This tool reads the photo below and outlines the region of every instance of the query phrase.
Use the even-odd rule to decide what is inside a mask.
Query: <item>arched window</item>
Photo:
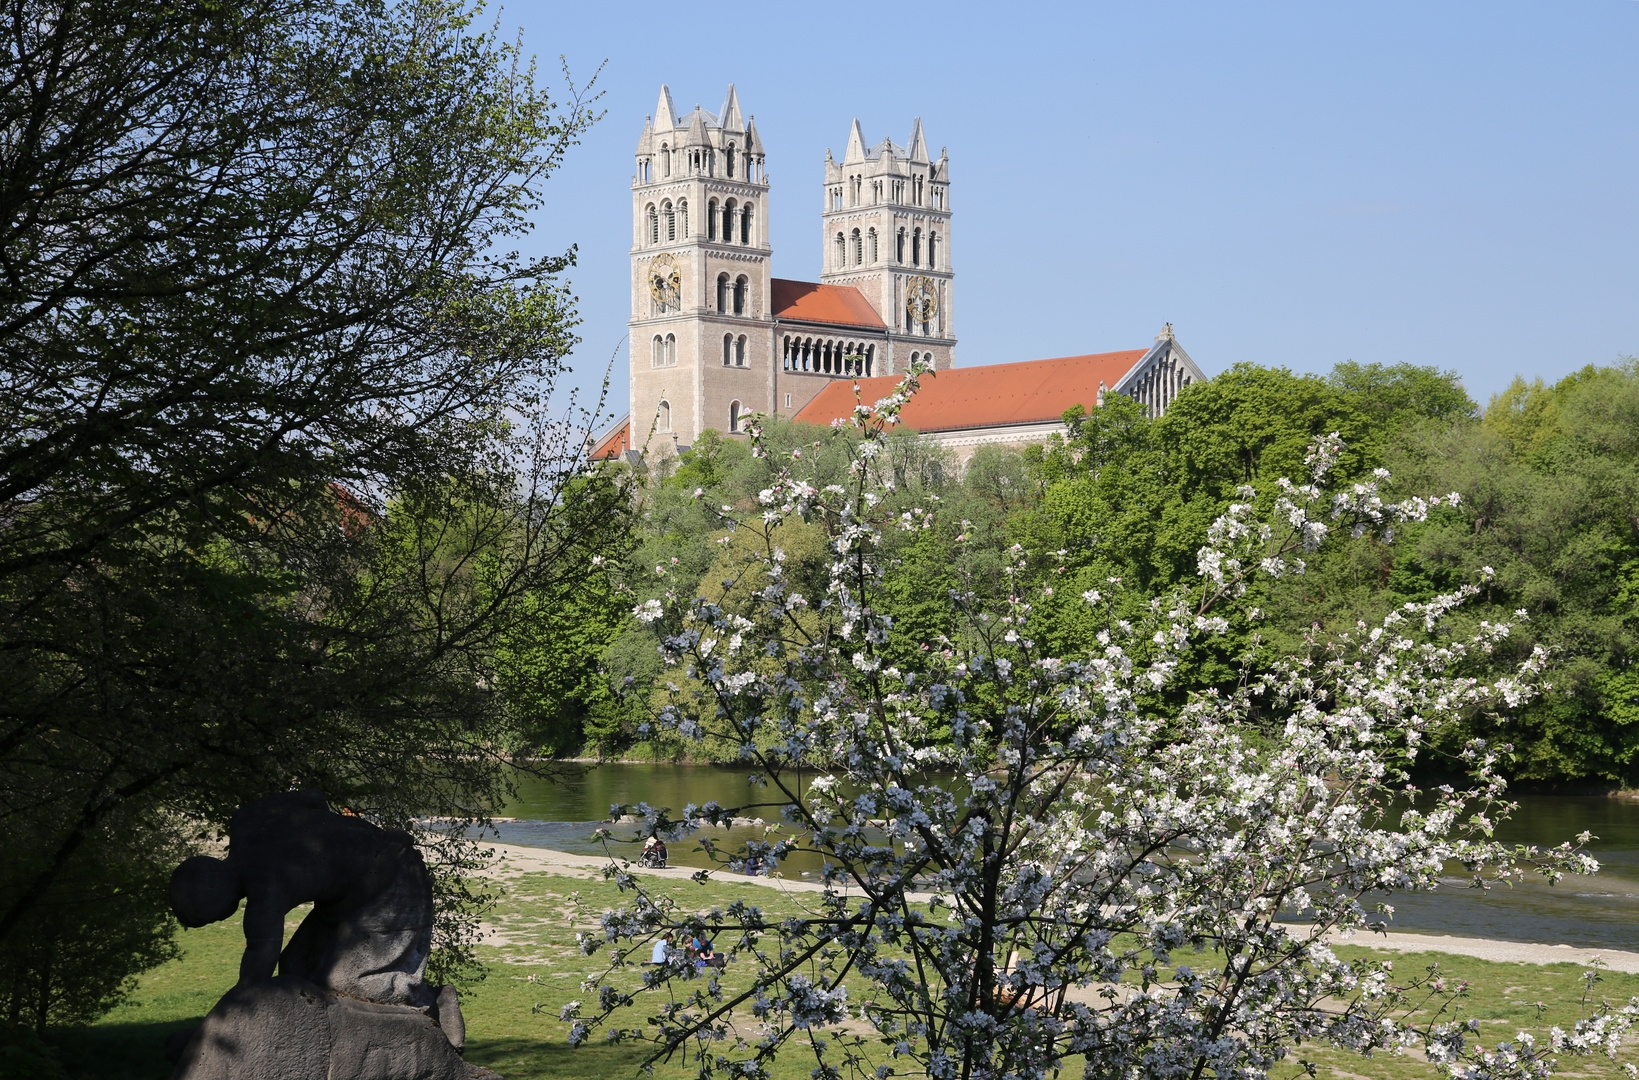
[[[731,142],[726,151],[726,176],[732,178],[735,174],[736,149],[734,144]]]
[[[712,199],[708,205],[708,232],[707,239],[713,241],[717,240],[718,232],[718,219],[719,207],[716,200]]]
[[[657,407],[656,429],[660,432],[668,432],[672,431],[671,414],[671,408],[668,401],[662,400]]]
[[[647,209],[647,213],[649,229],[649,244],[656,244],[660,243],[659,218],[656,208],[651,204]]]
[[[853,264],[857,266],[863,262],[863,249],[861,232],[857,228],[852,230],[850,239],[851,243],[853,259]]]
[[[746,336],[742,335],[735,341],[735,351],[734,358],[735,366],[739,367],[743,367],[747,366],[746,355],[746,350],[747,340]]]
[[[845,238],[843,233],[839,232],[835,236],[835,261],[834,265],[840,268],[846,266]]]
[[[732,361],[733,336],[726,334],[723,339],[722,358],[723,366],[730,366]]]
[[[734,283],[733,300],[733,314],[740,315],[745,313],[748,288],[748,278],[742,274]]]
[[[872,377],[874,365],[874,345],[866,345],[864,354],[865,373],[866,377]]]
[[[905,249],[906,231],[902,226],[897,232],[896,239],[896,247],[895,258],[896,262],[901,263],[905,262]]]
[[[913,233],[912,238],[912,251],[911,262],[914,267],[920,265],[920,261],[922,232],[920,228],[916,228]]]
[[[651,367],[659,367],[663,366],[664,360],[664,344],[661,335],[655,335],[652,342],[651,361]]]
[[[939,235],[935,232],[930,232],[928,238],[928,266],[931,268],[937,268],[938,264],[938,259],[937,255],[939,240]]]
[[[669,177],[671,174],[671,152],[667,144],[663,143],[660,149],[663,176]]]
[[[879,260],[878,243],[878,234],[874,227],[868,231],[868,248],[869,262],[874,265]]]
[[[676,338],[674,334],[668,334],[665,339],[664,348],[664,366],[675,366],[677,361],[676,350]]]
[[[727,273],[721,273],[717,279],[716,300],[716,310],[718,314],[726,313],[728,301],[729,279]]]
[[[740,239],[742,244],[752,244],[752,228],[753,204],[747,203],[742,207],[741,218],[741,235]]]
[[[665,226],[665,234],[667,242],[674,242],[677,237],[675,213],[671,204],[667,202],[662,205],[661,213]]]
[[[735,201],[731,199],[724,204],[722,215],[722,234],[725,242],[733,241],[733,221],[735,205]]]
[[[680,200],[678,204],[678,223],[680,235],[685,239],[689,237],[688,206],[686,200]]]
[[[740,429],[741,406],[739,401],[735,400],[730,403],[729,412],[729,431],[732,433],[738,433]]]

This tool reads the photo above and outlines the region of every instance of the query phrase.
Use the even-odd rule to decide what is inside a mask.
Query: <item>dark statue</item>
[[[238,983],[179,1048],[174,1080],[320,1080],[337,1075],[359,1080],[465,1080],[486,1073],[461,1061],[465,1031],[455,988],[430,986],[423,977],[432,942],[433,902],[427,867],[408,833],[380,828],[359,817],[332,812],[320,791],[290,791],[243,806],[232,818],[226,859],[196,856],[179,865],[169,885],[172,909],[183,924],[194,928],[231,917],[243,899],[246,944]],[[314,906],[287,943],[283,941],[287,913],[308,902]]]

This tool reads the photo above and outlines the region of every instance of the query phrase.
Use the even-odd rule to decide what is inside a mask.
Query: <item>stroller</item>
[[[664,842],[658,842],[644,849],[638,861],[640,867],[655,869],[667,868],[667,850]]]

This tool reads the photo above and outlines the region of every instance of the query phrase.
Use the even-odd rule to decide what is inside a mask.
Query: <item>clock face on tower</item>
[[[938,313],[939,303],[936,285],[930,278],[918,275],[908,279],[906,283],[906,299],[905,304],[907,319],[910,324],[931,322]]]
[[[676,308],[680,305],[681,289],[681,268],[674,256],[669,253],[664,253],[655,257],[649,264],[647,273],[650,294],[662,311]]]

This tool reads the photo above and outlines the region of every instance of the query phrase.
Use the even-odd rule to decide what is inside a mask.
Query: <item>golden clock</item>
[[[675,257],[669,253],[664,253],[655,257],[650,263],[648,269],[648,280],[651,297],[661,309],[676,307],[680,304],[681,288],[681,268]]]
[[[905,307],[908,322],[913,324],[933,321],[939,310],[939,302],[937,288],[932,279],[919,275],[907,279]]]

